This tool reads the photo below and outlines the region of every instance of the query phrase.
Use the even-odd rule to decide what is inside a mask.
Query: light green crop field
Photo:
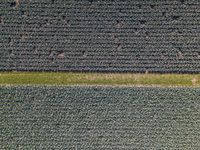
[[[128,86],[156,86],[171,87],[175,86],[196,87],[200,87],[200,75],[198,74],[144,74],[122,73],[82,73],[62,72],[1,72],[0,75],[0,85],[55,85],[100,85],[117,86],[121,85]]]

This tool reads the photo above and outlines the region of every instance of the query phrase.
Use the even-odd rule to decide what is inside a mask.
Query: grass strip
[[[171,86],[185,86],[200,87],[200,75],[198,74],[146,74],[124,73],[82,73],[62,72],[0,72],[0,85],[117,85],[138,86],[136,85],[145,86]]]

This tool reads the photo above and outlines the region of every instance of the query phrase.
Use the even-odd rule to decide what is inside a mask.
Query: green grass
[[[144,74],[122,73],[70,73],[72,72],[65,73],[47,72],[1,72],[0,75],[0,85],[28,85],[26,84],[33,85],[78,85],[76,84],[83,85],[117,85],[138,86],[187,86],[200,87],[200,75],[198,74]]]

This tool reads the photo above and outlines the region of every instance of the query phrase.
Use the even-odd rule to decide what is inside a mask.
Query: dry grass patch
[[[196,74],[150,74],[152,73],[145,74],[123,73],[87,73],[57,72],[5,72],[1,72],[0,75],[0,84],[3,85],[25,85],[29,84],[36,85],[114,85],[143,86],[178,86],[183,86],[200,87],[200,75]]]

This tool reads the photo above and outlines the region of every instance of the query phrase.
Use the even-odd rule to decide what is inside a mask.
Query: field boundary
[[[139,87],[200,87],[200,74],[151,74],[129,73],[83,73],[63,72],[0,72],[0,85],[3,86],[27,85],[32,85],[39,86],[37,85],[56,86],[64,86],[68,85],[73,86],[125,86],[130,87],[134,86]]]

